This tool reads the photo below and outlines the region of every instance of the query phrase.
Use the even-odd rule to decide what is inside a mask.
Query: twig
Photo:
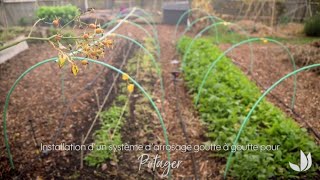
[[[36,137],[33,125],[31,118],[30,120],[29,118],[28,122],[30,123],[30,127],[32,138],[36,147],[38,148],[39,147]]]
[[[126,18],[124,18],[115,26],[109,31],[103,35],[100,39],[96,41],[92,44],[90,45],[94,45],[96,44],[100,41],[105,39],[105,38],[109,36],[123,24],[136,10],[136,8],[133,8],[127,16],[124,17]],[[81,49],[79,49],[73,52],[69,53],[69,57],[70,56],[77,54],[83,50]]]
[[[115,78],[114,76],[113,82],[110,88],[109,89],[109,90],[102,103],[100,106],[100,107],[90,127],[85,136],[85,137],[83,142],[84,144],[87,139],[93,128],[93,127],[95,124],[97,120],[100,116],[100,114],[104,106],[109,98],[110,95],[115,85],[116,81],[116,79],[120,76],[119,72],[116,76]],[[121,65],[120,69],[124,66],[126,62],[129,55],[129,53],[127,53],[126,58],[125,57]],[[132,46],[132,44],[129,45]]]
[[[32,27],[28,35],[28,39],[30,37],[33,31],[35,26],[41,21],[45,19],[43,18],[38,20],[37,20]]]
[[[111,136],[110,135],[110,139],[111,141],[113,137],[117,128],[120,124],[121,120],[124,115],[126,109],[128,105],[130,100],[131,94],[130,94],[122,110],[121,114],[115,127],[114,126],[114,130]],[[106,130],[110,133],[111,127],[108,128],[110,129]]]
[[[97,91],[97,89],[94,89],[95,94],[97,103],[97,106],[99,109],[100,105],[100,101],[99,103],[100,99],[99,101],[99,95]]]
[[[64,111],[63,119],[60,123],[57,131],[54,135],[52,139],[54,145],[55,143],[57,138],[61,131],[62,126],[63,128],[63,123],[64,123],[66,118],[70,111],[71,107],[70,107],[73,102],[76,101],[78,96],[85,90],[90,88],[90,86],[92,86],[105,71],[104,72],[104,68],[102,71],[98,73],[96,77],[88,83],[87,84],[87,85],[75,94],[73,96],[69,102],[65,112]],[[128,49],[131,49],[131,45],[130,48]]]
[[[275,11],[276,2],[277,1],[273,0],[272,11],[271,23],[272,33],[274,29],[274,25]]]
[[[81,135],[81,147],[80,160],[80,169],[83,169],[83,152],[82,145],[84,144],[83,141],[83,135]]]

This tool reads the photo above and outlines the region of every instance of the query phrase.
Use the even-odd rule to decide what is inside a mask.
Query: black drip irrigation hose
[[[176,96],[176,110],[177,116],[179,120],[183,134],[185,138],[187,144],[188,144],[189,146],[190,142],[186,129],[186,126],[181,113],[180,108],[179,97],[177,91],[177,83],[178,79],[177,79],[180,74],[180,72],[176,71],[174,72],[172,72],[173,78],[174,89],[174,93]],[[192,162],[192,166],[194,175],[196,180],[198,180],[199,179],[197,171],[196,161],[195,159],[193,150],[191,150],[190,155]]]

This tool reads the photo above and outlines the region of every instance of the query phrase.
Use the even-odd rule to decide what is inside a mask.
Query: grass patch
[[[20,35],[24,35],[28,33],[30,30],[30,28],[15,26],[17,27],[11,27],[4,29],[0,29],[0,45],[1,45],[7,41],[13,40],[15,38]]]
[[[233,30],[224,26],[217,26],[218,37],[218,41],[215,34],[215,29],[213,28],[210,29],[208,34],[205,38],[216,44],[221,43],[226,43],[235,44],[253,37],[249,35],[247,36],[244,32],[240,33],[236,32]],[[278,41],[282,43],[295,44],[299,45],[300,44],[307,44],[311,43],[315,41],[320,41],[320,37],[310,37],[302,35],[298,35],[294,37],[283,38],[285,37],[268,36],[265,38],[270,38]],[[258,43],[260,42],[256,42],[254,43]]]

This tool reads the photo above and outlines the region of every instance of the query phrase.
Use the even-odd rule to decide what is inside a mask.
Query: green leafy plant
[[[307,36],[320,36],[320,15],[318,12],[318,14],[312,17],[307,20],[304,27],[304,31]]]
[[[232,164],[230,174],[237,179],[257,179],[280,178],[285,179],[289,178],[308,177],[313,177],[319,167],[320,155],[320,148],[315,143],[313,139],[307,134],[306,129],[300,127],[291,119],[286,116],[281,110],[265,100],[264,100],[254,112],[250,120],[240,138],[239,145],[253,144],[260,145],[280,145],[278,150],[272,151],[237,151]],[[242,122],[252,106],[261,94],[259,89],[254,83],[250,81],[240,69],[233,64],[229,58],[225,58],[217,64],[211,75],[208,79],[205,85],[197,107],[200,114],[201,118],[206,124],[207,130],[206,136],[210,139],[210,143],[224,145],[225,143],[231,145],[239,129]],[[188,86],[195,96],[204,75],[209,65],[222,53],[220,49],[212,44],[210,40],[197,40],[186,60],[186,65],[183,70],[185,79]],[[298,173],[290,169],[289,162],[296,162],[299,160],[300,150],[307,152],[311,152],[313,159],[313,167],[306,173],[304,172]],[[182,38],[178,44],[179,53],[184,53],[184,51],[191,40],[190,38]],[[221,157],[227,157],[228,151],[220,151],[214,155]]]
[[[124,75],[121,82],[117,85],[120,90],[115,99],[112,105],[108,110],[101,112],[100,117],[101,121],[100,122],[101,127],[95,132],[93,136],[94,140],[94,150],[89,153],[85,158],[85,160],[89,166],[99,166],[107,160],[111,160],[117,163],[118,159],[117,156],[119,152],[114,152],[110,147],[114,147],[122,144],[121,128],[125,122],[125,118],[127,118],[130,116],[128,103],[131,91],[134,91],[129,89],[131,83],[128,79],[128,76]],[[146,84],[145,89],[152,91],[153,87],[146,79],[152,78],[155,79],[157,78],[155,67],[150,63],[150,57],[145,54],[143,50],[139,50],[132,59],[131,58],[126,66],[126,69],[129,74],[136,74],[136,76],[143,74],[150,74],[148,71],[150,70],[152,72],[150,77],[144,76],[142,83]],[[136,99],[137,103],[135,105],[135,118],[143,119],[147,111],[150,115],[154,112],[151,108],[147,99],[141,97]],[[152,43],[153,39],[146,39],[144,42],[145,46],[150,51],[154,50],[154,44]],[[134,78],[139,78],[137,77],[131,76]]]
[[[117,102],[106,111],[105,111],[100,114],[101,123],[101,128],[94,133],[94,148],[85,158],[85,160],[89,166],[98,166],[107,160],[112,160],[117,163],[117,155],[110,146],[116,146],[122,144],[121,138],[121,134],[120,129],[123,123],[122,120],[122,111],[123,102],[127,100],[127,96],[122,95],[117,98]]]
[[[51,22],[58,18],[59,20],[60,18],[60,24],[63,25],[71,21],[76,17],[80,15],[80,13],[77,7],[75,6],[69,5],[65,5],[67,6],[42,6],[38,9],[36,13],[37,17],[41,19],[44,18],[46,22]]]

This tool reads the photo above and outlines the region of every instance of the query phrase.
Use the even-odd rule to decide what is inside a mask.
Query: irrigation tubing
[[[176,109],[178,120],[179,118],[181,128],[186,141],[186,144],[190,144],[190,141],[187,133],[186,126],[181,113],[180,106],[179,95],[177,91],[177,79],[176,75],[173,75],[174,93],[175,94],[177,99],[176,102]],[[197,167],[196,166],[196,161],[195,159],[193,150],[191,150],[190,155],[192,163],[193,174],[194,174],[196,180],[199,180]]]

